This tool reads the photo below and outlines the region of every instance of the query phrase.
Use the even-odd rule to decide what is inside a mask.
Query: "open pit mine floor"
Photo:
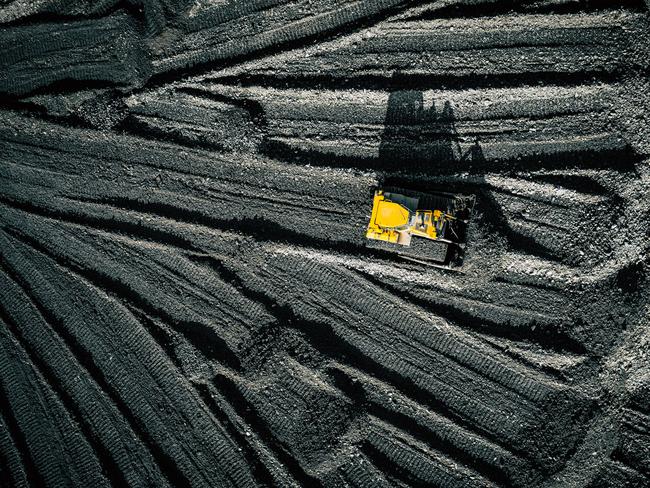
[[[644,488],[650,485],[650,14],[645,0],[78,0],[7,0],[0,2],[0,487],[239,487]],[[462,259],[445,270],[368,245],[365,235],[376,189],[386,186],[475,196]]]

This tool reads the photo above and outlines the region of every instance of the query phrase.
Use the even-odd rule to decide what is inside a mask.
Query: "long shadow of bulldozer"
[[[456,119],[451,101],[438,102],[433,99],[428,105],[423,91],[411,89],[393,89],[389,94],[385,122],[377,158],[373,163],[373,168],[380,171],[382,187],[403,189],[428,193],[442,192],[476,196],[476,211],[482,214],[481,223],[488,233],[495,233],[505,236],[511,246],[544,258],[553,258],[551,252],[534,240],[512,229],[501,207],[494,197],[484,176],[491,169],[477,137],[470,143],[463,141],[456,128]],[[462,263],[464,250],[457,259]],[[458,176],[463,173],[468,174],[466,178]]]
[[[555,169],[574,166],[599,168],[613,158],[619,161],[635,161],[626,153],[605,154],[600,148],[558,151],[542,151],[523,155],[505,154],[502,158],[493,153],[487,158],[479,138],[466,132],[459,134],[457,117],[451,101],[430,99],[431,92],[413,88],[412,80],[399,74],[393,75],[388,87],[388,97],[384,122],[376,155],[364,157],[320,149],[303,150],[280,142],[266,143],[262,148],[263,152],[283,160],[317,166],[351,167],[376,171],[380,186],[404,188],[425,193],[445,192],[476,195],[476,211],[481,217],[480,222],[487,234],[505,236],[509,247],[546,259],[565,259],[557,254],[557,249],[548,248],[532,237],[515,230],[496,199],[486,176],[491,173],[509,174],[524,178],[528,172],[545,168]],[[626,171],[629,165],[620,168]]]
[[[447,242],[428,243],[414,239],[412,248],[394,250],[404,257],[417,259],[435,254],[431,250],[442,245],[445,254],[433,259],[441,264],[462,264],[467,236],[467,224],[476,198],[466,185],[450,185],[442,179],[436,182],[436,176],[457,172],[462,163],[473,159],[480,160],[484,159],[478,142],[468,150],[463,152],[455,125],[454,111],[450,102],[446,101],[439,105],[433,100],[426,104],[424,91],[411,89],[396,89],[389,92],[386,115],[377,158],[373,168],[380,170],[382,179],[380,186],[385,191],[418,198],[422,209],[436,209],[454,215],[455,220],[450,221],[447,233],[442,240]],[[387,246],[383,244],[369,243],[372,247]]]
[[[455,127],[453,109],[449,101],[444,102],[442,109],[438,110],[433,100],[429,108],[424,107],[424,93],[418,90],[396,90],[389,93],[386,116],[377,160],[374,165],[378,168],[394,170],[431,168],[432,163],[435,167],[453,166],[461,158],[457,133]]]

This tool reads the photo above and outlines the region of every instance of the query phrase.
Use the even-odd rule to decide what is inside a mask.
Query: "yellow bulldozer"
[[[467,226],[474,204],[474,197],[440,192],[430,194],[402,191],[388,191],[384,189],[377,189],[374,194],[372,210],[366,234],[369,247],[392,251],[408,259],[425,262],[429,264],[458,264],[462,259],[467,233]]]

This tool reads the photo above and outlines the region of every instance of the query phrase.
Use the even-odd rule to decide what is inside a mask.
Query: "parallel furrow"
[[[11,335],[6,324],[0,320],[0,381],[3,397],[25,439],[25,443],[39,475],[47,486],[91,486],[106,487],[111,486],[103,475],[101,465],[91,445],[75,425],[75,420],[49,386],[47,382],[34,367],[24,351]]]
[[[508,483],[514,486],[524,486],[539,473],[528,461],[466,429],[443,416],[433,412],[387,384],[347,365],[335,363],[330,366],[329,371],[337,385],[352,398],[362,402],[369,414],[408,433],[415,438],[427,444],[430,448],[444,453],[452,459],[474,470],[498,484]]]
[[[395,73],[416,77],[434,77],[505,76],[544,76],[548,79],[558,78],[562,75],[610,72],[638,64],[647,66],[638,43],[647,43],[645,18],[639,13],[597,12],[561,15],[499,15],[490,17],[400,21],[387,21],[360,32],[299,50],[278,54],[213,73],[210,77],[253,77],[258,80],[322,79],[324,74],[329,78],[382,77]]]
[[[159,460],[166,458],[166,468],[175,470],[174,484],[212,485],[214,482],[239,485],[251,475],[230,441],[223,432],[221,426],[198,405],[200,401],[185,385],[149,336],[123,306],[75,275],[70,275],[58,267],[48,258],[23,245],[18,241],[3,234],[3,254],[8,266],[24,280],[37,301],[48,307],[52,299],[58,306],[47,311],[65,332],[92,362],[85,366],[91,366],[100,377],[105,375],[104,387],[109,388],[141,423],[157,444]],[[73,308],[59,295],[64,291],[66,297],[72,293],[87,302],[88,306]],[[191,430],[170,430],[171,424],[191,426]],[[224,464],[213,459],[213,455],[230,461]],[[86,327],[74,327],[81,322]],[[152,393],[143,397],[142,391]],[[39,271],[32,267],[38,263]],[[98,324],[92,329],[89,324]]]
[[[442,458],[435,452],[422,443],[403,432],[377,419],[370,417],[369,422],[369,434],[362,448],[363,452],[375,461],[375,465],[379,466],[409,486],[419,487],[432,486],[466,487],[493,487],[498,486],[480,477],[463,467]]]
[[[133,486],[146,486],[152,483],[162,486],[168,485],[144,444],[140,442],[119,411],[88,373],[83,366],[72,359],[74,355],[34,306],[29,301],[17,284],[3,273],[0,277],[2,284],[0,298],[5,322],[14,324],[10,328],[20,340],[26,350],[31,351],[31,355],[49,380],[50,385],[56,390],[60,397],[65,397],[69,410],[74,411],[80,425],[91,433],[87,437],[96,438],[100,446],[96,449],[110,467],[107,474],[118,478],[113,483],[117,485],[127,483]]]
[[[100,19],[75,21],[68,24],[51,23],[3,28],[0,34],[0,93],[24,94],[45,86],[68,79],[91,84],[140,85],[148,75],[147,61],[139,37],[137,24],[132,17],[122,12]]]
[[[29,486],[36,486],[35,482],[29,482],[27,465],[23,459],[16,443],[12,437],[10,429],[2,414],[1,408],[7,405],[0,405],[0,484],[7,486],[13,486],[17,488],[26,488]]]

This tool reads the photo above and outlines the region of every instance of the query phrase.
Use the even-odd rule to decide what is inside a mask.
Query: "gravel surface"
[[[650,486],[650,217],[650,14],[645,0],[100,0],[9,0],[0,11],[0,486],[71,487],[562,487],[609,488]],[[447,271],[368,246],[364,236],[375,189],[384,186],[423,192],[446,191],[477,197],[463,260]]]

